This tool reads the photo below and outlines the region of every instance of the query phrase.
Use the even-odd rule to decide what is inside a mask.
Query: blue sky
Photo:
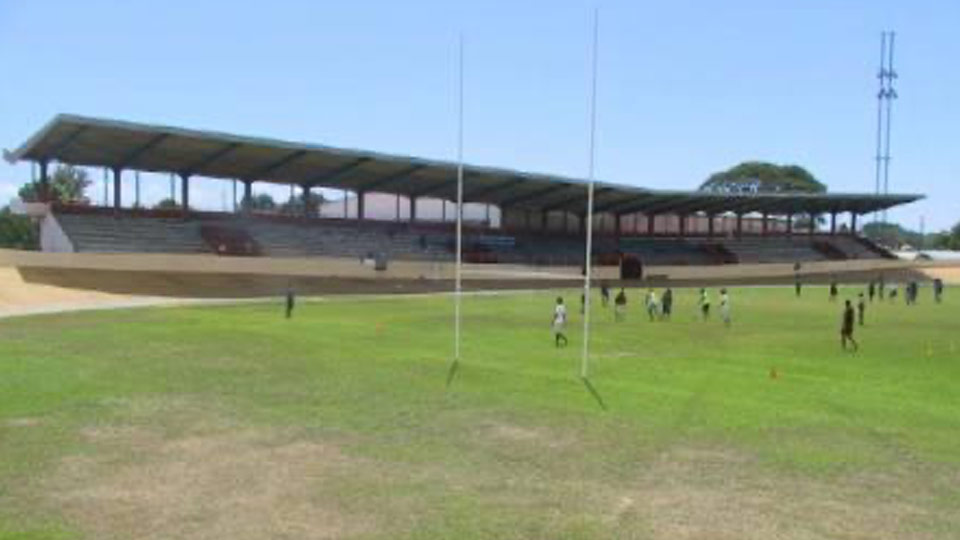
[[[928,200],[891,212],[891,217],[915,229],[922,214],[929,230],[945,228],[960,220],[960,152],[957,61],[960,56],[960,1],[854,1],[850,0],[613,2],[397,1],[82,1],[0,0],[0,147],[14,148],[59,112],[177,125],[447,159],[456,156],[456,42],[461,31],[466,43],[466,158],[468,162],[585,177],[588,160],[589,47],[593,6],[600,6],[597,176],[604,180],[658,188],[693,189],[710,173],[750,158],[805,165],[833,191],[872,191],[879,35],[883,29],[897,30],[898,99],[893,116],[891,191],[925,193]],[[0,200],[7,200],[30,174],[30,166],[0,163]],[[220,208],[227,187],[211,181],[193,198],[209,208]],[[157,201],[168,190],[165,179],[144,175],[144,198]]]

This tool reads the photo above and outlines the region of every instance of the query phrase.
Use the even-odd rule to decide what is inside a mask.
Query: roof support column
[[[348,192],[345,188],[343,191],[343,218],[347,220],[348,214]]]
[[[858,214],[855,212],[851,211],[851,235],[856,235],[857,233],[857,222]]]
[[[739,212],[736,215],[736,219],[735,234],[739,239],[742,235],[743,213]]]
[[[52,196],[49,182],[48,169],[48,160],[42,160],[39,162],[40,176],[40,182],[37,197],[40,202],[51,202]]]
[[[181,174],[181,206],[183,214],[186,215],[189,211],[190,197],[189,199],[190,191],[190,176],[187,174]]]
[[[655,220],[656,214],[646,214],[647,228],[647,236],[653,236],[655,232]]]
[[[356,191],[357,199],[357,219],[362,221],[365,217],[365,192],[361,191]]]
[[[140,186],[140,172],[135,170],[135,193],[134,208],[140,208],[141,204],[141,199],[140,197],[141,193]]]
[[[408,201],[409,199],[409,209],[410,219],[411,224],[417,220],[417,197],[410,195]]]
[[[708,224],[708,237],[714,237],[715,228],[714,230],[715,214],[707,214]]]
[[[622,216],[619,214],[613,214],[614,218],[615,236],[619,239],[622,233]]]
[[[121,188],[122,170],[119,168],[113,168],[113,206],[116,213],[121,209]]]
[[[786,215],[787,219],[787,220],[786,224],[787,228],[786,232],[788,236],[792,236],[793,232],[793,215],[794,214],[790,213]]]
[[[831,215],[830,235],[835,235],[836,233],[836,228],[837,212],[832,210]]]
[[[687,216],[684,214],[678,214],[679,222],[679,237],[686,237],[686,226]]]
[[[302,191],[303,217],[307,218],[312,217],[312,206],[311,208],[312,199],[311,186],[307,184],[303,184],[301,187]]]
[[[809,216],[809,232],[810,236],[814,235],[816,231],[816,221],[820,216],[817,214],[811,213]]]
[[[241,207],[242,213],[246,214],[250,214],[252,210],[253,199],[252,190],[253,180],[244,180],[243,182],[244,186],[243,195],[241,203]]]
[[[398,223],[401,220],[400,195],[396,193],[395,202],[395,219]]]
[[[763,212],[762,217],[762,225],[761,232],[762,236],[766,236],[768,233],[768,229],[769,215],[767,212]]]

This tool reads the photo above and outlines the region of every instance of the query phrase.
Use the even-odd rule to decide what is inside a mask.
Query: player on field
[[[622,321],[625,316],[627,301],[627,297],[623,288],[621,288],[614,301],[615,305],[615,321]]]
[[[829,290],[829,298],[831,302],[836,301],[838,293],[838,289],[837,282],[835,277],[831,277],[831,280]]]
[[[606,308],[608,306],[610,298],[610,292],[609,287],[606,281],[601,281],[601,297],[602,307]]]
[[[557,297],[556,304],[552,320],[552,327],[555,337],[555,347],[567,346],[568,340],[565,334],[565,330],[567,313],[562,297]]]
[[[888,297],[892,303],[897,297],[899,292],[899,288],[897,283],[892,283],[890,287],[890,289]]]
[[[847,344],[848,342],[852,344],[854,353],[859,349],[858,344],[853,337],[854,327],[854,322],[855,314],[852,306],[850,300],[846,300],[842,318],[841,337],[841,345],[843,350],[847,350]]]
[[[662,308],[661,317],[664,319],[670,319],[672,311],[673,296],[672,289],[668,287],[663,293],[662,298]]]
[[[797,261],[794,266],[795,282],[795,293],[797,297],[801,297],[801,286],[802,288],[800,274],[801,264]]]
[[[859,293],[857,306],[858,322],[860,326],[864,326],[864,318],[865,314],[866,302],[865,297],[863,292]]]
[[[285,297],[286,311],[285,311],[287,319],[290,319],[295,306],[295,293],[292,285],[288,285]]]
[[[709,317],[710,305],[710,301],[709,296],[705,288],[701,288],[700,293],[699,305],[700,307],[702,320],[706,321]]]
[[[720,306],[722,319],[726,327],[729,327],[732,321],[731,314],[731,308],[729,296],[726,289],[722,288],[720,292],[721,293],[720,300]]]
[[[655,291],[652,288],[648,290],[645,301],[645,305],[648,313],[649,320],[652,321],[656,320],[659,316],[660,309]]]
[[[869,301],[872,303],[876,294],[876,286],[875,281],[871,279],[868,285],[868,291]]]
[[[880,300],[883,300],[885,297],[885,282],[883,274],[881,273],[878,278],[878,295]]]
[[[935,300],[937,303],[941,303],[942,299],[943,291],[944,287],[943,282],[941,278],[935,278],[933,284],[933,288]]]

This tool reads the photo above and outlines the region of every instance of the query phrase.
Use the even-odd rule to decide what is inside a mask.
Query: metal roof
[[[69,115],[58,115],[14,152],[3,152],[7,161],[57,161],[71,164],[252,181],[394,194],[455,200],[457,163],[452,162],[230,134]],[[921,195],[811,194],[764,193],[744,194],[654,190],[603,182],[595,183],[595,211],[622,214],[638,212],[665,214],[683,213],[766,212],[771,214],[845,212],[867,213],[922,199]],[[539,174],[484,166],[464,165],[464,201],[533,210],[585,213],[587,185],[585,180],[549,174]]]

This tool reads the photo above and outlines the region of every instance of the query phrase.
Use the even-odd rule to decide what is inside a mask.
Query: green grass
[[[595,305],[590,378],[608,408],[604,412],[578,378],[581,338],[577,301],[571,302],[570,347],[554,349],[549,325],[554,292],[464,298],[463,363],[450,389],[444,387],[452,344],[450,297],[341,299],[302,303],[291,321],[283,320],[279,304],[120,310],[0,320],[0,538],[314,537],[403,538],[742,538],[879,537],[950,538],[960,526],[960,307],[948,289],[945,304],[933,305],[925,288],[918,306],[870,303],[858,354],[844,353],[839,345],[840,304],[828,304],[825,288],[808,287],[800,300],[787,288],[746,288],[732,290],[734,325],[698,321],[693,290],[677,290],[673,321],[648,323],[633,290],[627,322],[613,323],[611,311]]]

